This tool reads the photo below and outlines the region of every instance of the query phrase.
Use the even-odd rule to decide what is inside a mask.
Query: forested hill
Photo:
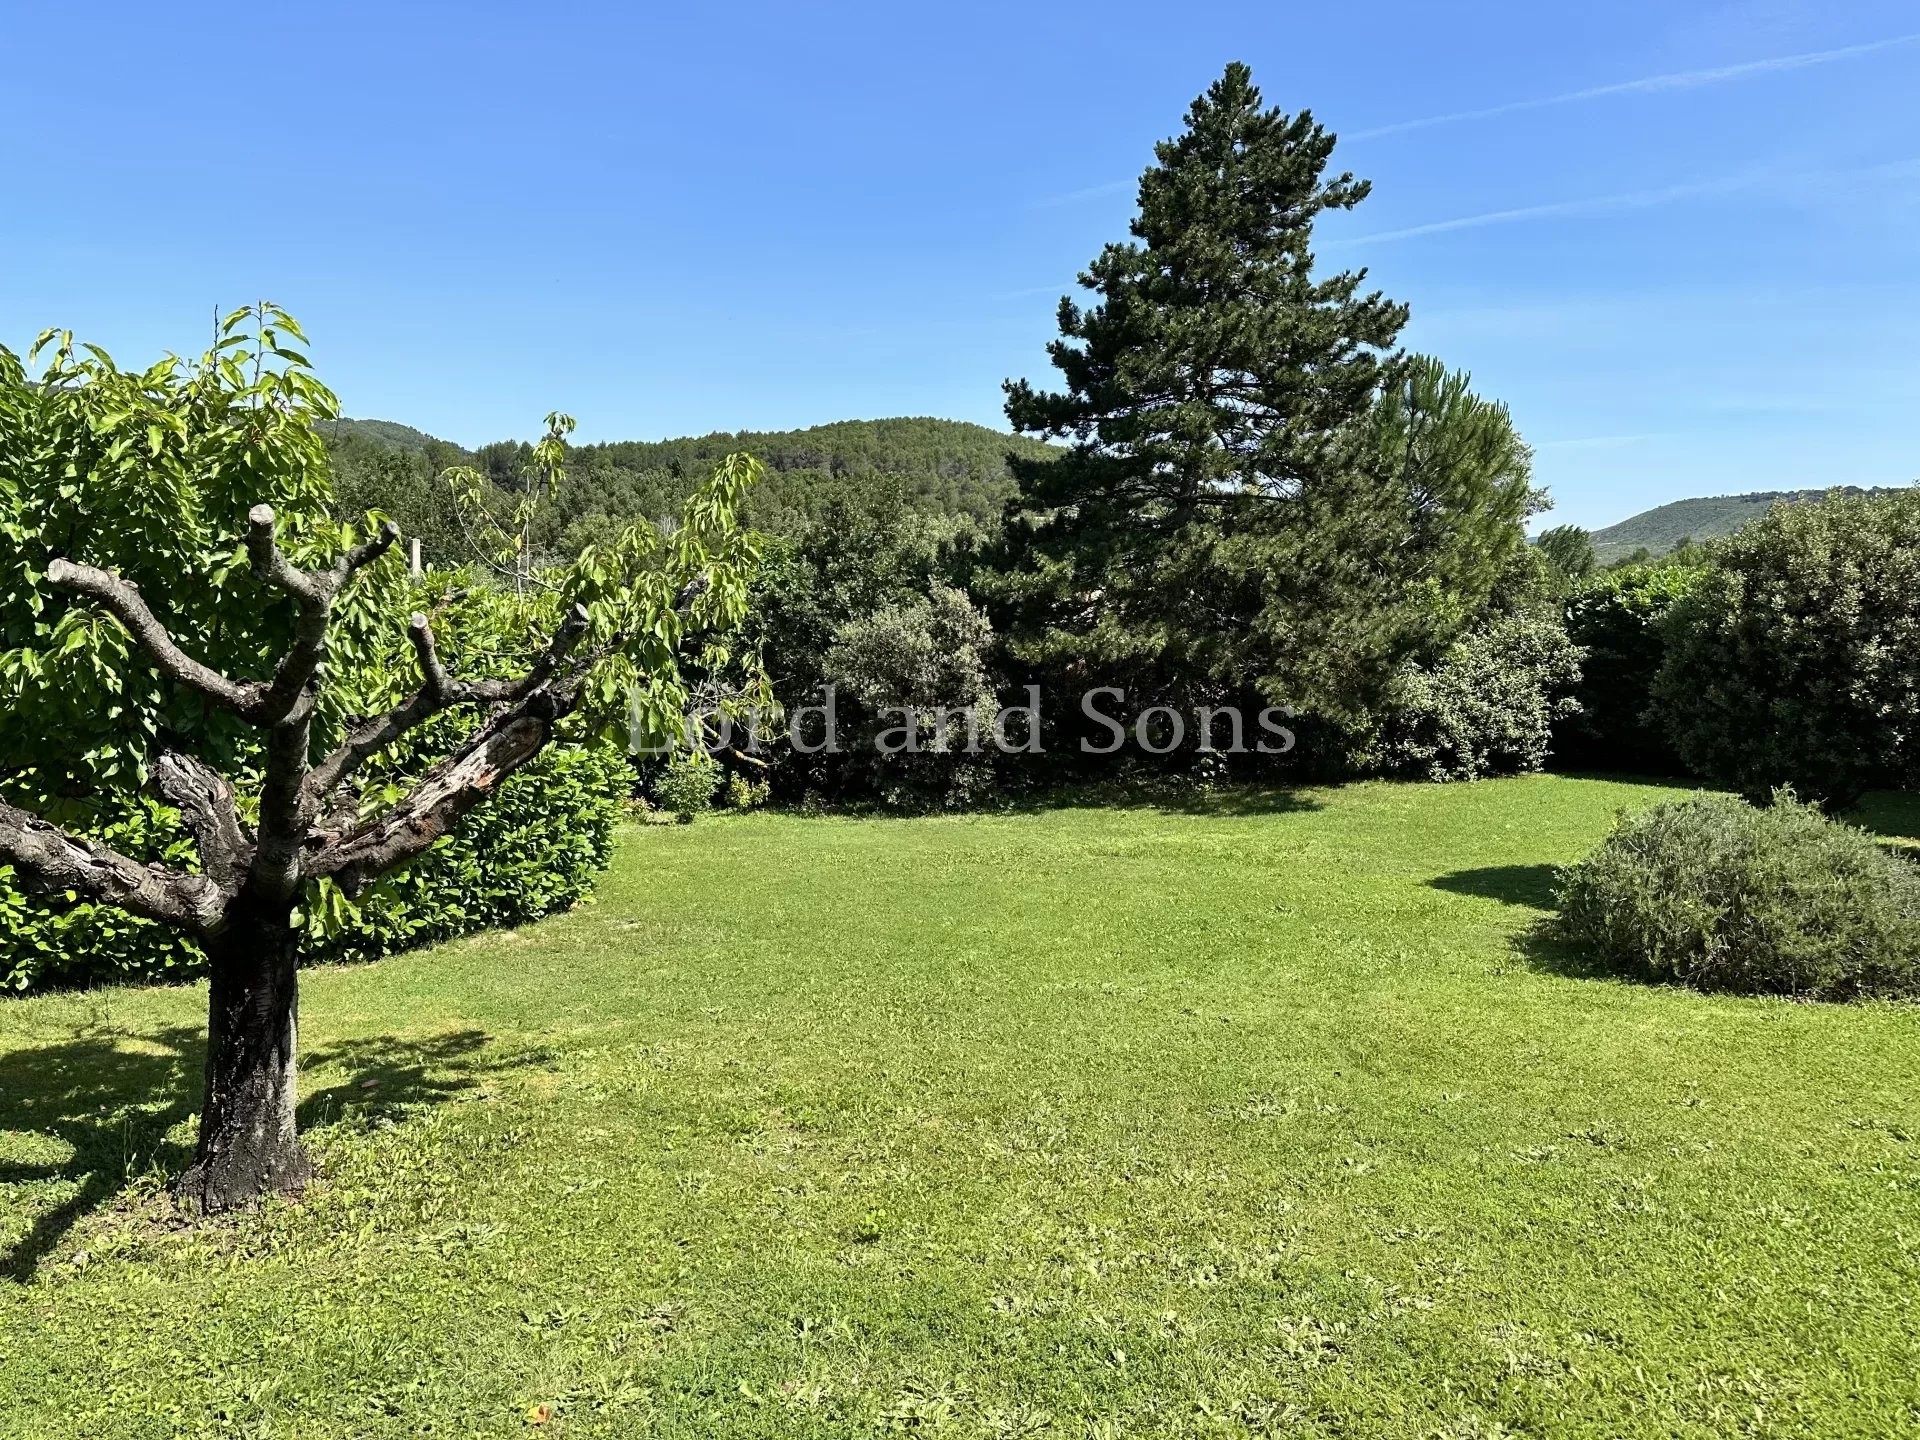
[[[1040,442],[964,422],[917,417],[837,422],[794,431],[726,433],[669,440],[608,442],[574,447],[544,542],[563,547],[612,521],[669,516],[718,459],[738,450],[757,456],[771,473],[750,502],[751,523],[776,532],[790,531],[847,487],[890,487],[908,509],[994,526],[1013,487],[1007,463],[1009,453],[1043,457],[1055,452]],[[505,440],[470,451],[390,420],[343,419],[330,426],[337,483],[344,509],[385,509],[430,546],[449,524],[443,491],[433,477],[450,464],[473,464],[506,485],[529,460],[526,443]]]
[[[319,427],[329,439],[339,442],[351,437],[371,443],[414,453],[425,453],[432,444],[449,445],[424,432],[406,425],[386,420],[342,418]]]
[[[1801,503],[1821,498],[1829,491],[1812,489],[1685,499],[1658,506],[1591,534],[1596,556],[1602,565],[1626,557],[1643,548],[1655,556],[1674,550],[1684,539],[1700,542],[1730,534],[1762,516],[1775,503]],[[1841,487],[1848,494],[1866,493],[1855,487]]]
[[[788,432],[720,432],[702,437],[651,442],[615,442],[579,448],[583,464],[606,464],[630,472],[664,471],[687,477],[701,476],[728,453],[743,451],[758,457],[775,476],[823,478],[887,474],[905,480],[905,497],[913,507],[948,514],[967,514],[984,522],[997,518],[1013,487],[1006,462],[1009,452],[1044,457],[1052,452],[1044,444],[970,423],[919,417],[844,421]]]

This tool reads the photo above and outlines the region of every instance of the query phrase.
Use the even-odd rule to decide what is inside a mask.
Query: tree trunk
[[[208,945],[212,985],[204,1099],[195,1163],[179,1181],[178,1194],[185,1203],[209,1214],[246,1206],[271,1194],[301,1192],[311,1177],[311,1165],[296,1132],[297,944],[289,903],[262,903],[241,895],[220,935]]]

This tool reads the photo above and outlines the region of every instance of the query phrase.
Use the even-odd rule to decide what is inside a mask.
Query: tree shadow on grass
[[[1120,809],[1146,809],[1197,816],[1238,817],[1311,812],[1325,809],[1323,802],[1301,788],[1238,782],[1206,790],[1172,778],[1093,783],[1049,789],[1017,798],[1004,807],[1008,812],[1035,814],[1055,810],[1093,808]]]
[[[1559,867],[1547,864],[1487,867],[1444,874],[1428,882],[1432,887],[1455,893],[1496,900],[1508,905],[1546,912],[1522,929],[1512,940],[1513,951],[1527,968],[1565,978],[1630,983],[1649,983],[1646,977],[1625,974],[1596,959],[1591,953],[1558,934],[1554,916]]]
[[[1435,878],[1428,882],[1430,886],[1453,893],[1498,900],[1506,904],[1542,910],[1555,909],[1554,893],[1558,877],[1558,867],[1548,864],[1485,867],[1453,872]]]
[[[484,1031],[469,1029],[418,1039],[401,1039],[393,1036],[350,1039],[311,1051],[302,1061],[302,1072],[337,1069],[347,1072],[336,1083],[308,1092],[298,1106],[297,1117],[302,1131],[325,1124],[347,1112],[394,1111],[450,1101],[475,1090],[490,1073],[530,1062],[524,1057],[486,1056],[490,1038]]]
[[[196,1028],[171,1027],[133,1037],[112,1033],[82,1033],[59,1043],[0,1054],[0,1144],[41,1150],[64,1147],[71,1152],[66,1159],[28,1164],[0,1162],[0,1186],[73,1183],[73,1193],[35,1216],[25,1235],[0,1254],[0,1280],[30,1280],[40,1262],[81,1218],[110,1201],[137,1178],[156,1169],[176,1175],[191,1158],[184,1147],[168,1141],[168,1132],[198,1109],[204,1039]]]
[[[1855,807],[1839,816],[1841,820],[1864,829],[1879,838],[1883,847],[1895,853],[1920,862],[1920,793],[1882,791],[1869,793]]]
[[[1561,936],[1551,918],[1543,918],[1526,927],[1513,941],[1514,951],[1527,967],[1537,972],[1572,979],[1607,982],[1622,985],[1652,985],[1660,983],[1649,976],[1624,972],[1601,961],[1591,952]]]
[[[25,1209],[33,1210],[32,1188],[69,1192],[34,1215],[24,1235],[0,1251],[0,1282],[26,1283],[75,1225],[148,1175],[171,1181],[191,1162],[191,1138],[168,1138],[179,1124],[199,1114],[205,1037],[197,1027],[177,1026],[143,1033],[83,1032],[56,1043],[0,1053],[0,1198],[17,1187],[27,1190]],[[477,1088],[488,1073],[538,1061],[538,1055],[488,1056],[489,1036],[475,1029],[418,1039],[389,1036],[348,1040],[316,1048],[303,1057],[302,1072],[340,1070],[342,1079],[308,1093],[297,1111],[303,1131],[348,1115],[393,1112],[447,1101]],[[65,1149],[65,1158],[19,1161],[8,1154],[32,1154]]]

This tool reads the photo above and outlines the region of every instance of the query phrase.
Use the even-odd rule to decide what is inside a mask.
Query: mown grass
[[[1183,813],[1139,806],[916,821],[740,818],[629,835],[596,903],[540,927],[306,979],[307,1110],[325,1178],[307,1200],[197,1231],[173,1225],[156,1193],[189,1138],[200,990],[123,991],[0,1004],[0,1409],[20,1435],[987,1436],[1883,1436],[1920,1431],[1920,1011],[1716,998],[1595,978],[1525,936],[1547,902],[1551,865],[1583,854],[1618,809],[1667,794],[1653,786],[1542,778],[1459,787],[1385,786],[1227,799]]]

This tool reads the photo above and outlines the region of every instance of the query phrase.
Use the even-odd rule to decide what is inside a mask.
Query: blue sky
[[[1407,340],[1473,372],[1479,389],[1510,404],[1565,520],[1598,526],[1679,495],[1914,479],[1920,464],[1920,12],[1910,0],[1732,3],[1280,5],[614,5],[49,6],[2,0],[0,88],[12,124],[0,157],[0,339],[19,348],[43,325],[69,326],[130,362],[203,344],[211,309],[266,295],[300,316],[348,413],[399,419],[464,443],[532,433],[551,407],[577,414],[582,439],[647,437],[923,413],[999,424],[1002,377],[1043,372],[1054,298],[1129,218],[1133,179],[1197,93],[1233,58],[1247,61],[1272,104],[1312,111],[1343,138],[1336,160],[1376,182],[1373,199],[1323,232],[1323,263],[1365,267],[1415,315]]]

